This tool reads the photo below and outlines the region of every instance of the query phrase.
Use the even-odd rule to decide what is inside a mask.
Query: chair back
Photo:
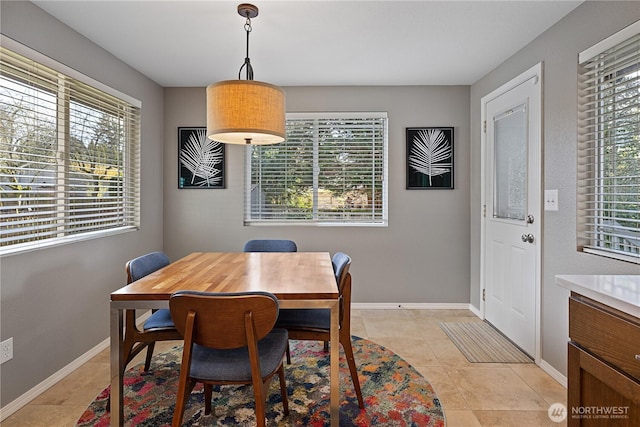
[[[138,257],[127,262],[125,267],[127,274],[127,282],[131,283],[170,264],[170,260],[165,253],[159,251],[155,251]]]
[[[337,285],[339,292],[339,324],[341,329],[345,320],[350,323],[351,284],[351,277],[349,273],[351,262],[351,258],[343,252],[336,252],[332,258],[332,265],[336,279]]]
[[[278,316],[278,300],[273,294],[265,292],[223,293],[213,293],[189,291],[180,291],[171,296],[169,303],[172,318],[178,331],[185,337],[190,336],[193,343],[212,348],[223,349],[229,349],[248,346],[247,327],[247,322],[253,322],[257,341],[262,338],[272,330]],[[193,316],[193,331],[187,331],[188,320],[189,316]]]
[[[342,296],[345,281],[351,264],[351,258],[343,252],[338,252],[333,255],[332,260],[332,265],[336,279],[337,287],[338,285],[339,292]]]
[[[254,240],[250,240],[245,243],[243,250],[245,252],[297,252],[297,246],[295,242],[291,240],[271,239],[258,239]]]

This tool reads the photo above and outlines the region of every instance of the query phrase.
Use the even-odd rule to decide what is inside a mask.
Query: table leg
[[[331,421],[330,425],[333,427],[339,427],[339,391],[340,387],[339,372],[339,351],[340,347],[339,338],[339,303],[336,301],[331,308],[330,348],[330,411]]]
[[[121,365],[123,357],[123,310],[114,306],[113,302],[110,303],[110,374],[111,378],[110,401],[111,427],[120,427],[124,425],[124,414],[122,396],[123,398],[123,379],[124,369]]]

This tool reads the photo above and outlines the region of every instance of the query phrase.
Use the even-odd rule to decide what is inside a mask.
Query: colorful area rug
[[[353,337],[353,347],[365,404],[364,411],[359,408],[344,355],[340,350],[340,426],[415,426],[425,427],[445,425],[443,409],[431,385],[410,365],[396,354],[383,347],[365,339]],[[329,425],[329,354],[325,353],[321,342],[307,341],[291,341],[292,365],[285,365],[290,415],[284,417],[277,377],[272,380],[267,403],[267,426],[303,426],[317,427]],[[170,426],[173,415],[182,350],[179,345],[167,353],[155,355],[149,372],[144,374],[142,364],[126,371],[124,387],[125,426],[150,427]],[[255,426],[253,391],[250,386],[214,386],[212,414],[205,416],[202,384],[198,384],[191,395],[185,412],[184,426]],[[92,403],[77,422],[77,426],[109,426],[111,416],[105,411],[109,390],[108,386]]]
[[[488,323],[484,322],[443,322],[439,324],[441,328],[464,355],[470,363],[533,363],[532,359],[509,340]]]

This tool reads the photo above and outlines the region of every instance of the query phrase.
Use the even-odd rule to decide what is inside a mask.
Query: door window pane
[[[526,109],[524,105],[504,113],[494,118],[495,139],[494,148],[495,157],[494,200],[494,217],[499,218],[522,220],[526,217],[527,163],[527,124]]]

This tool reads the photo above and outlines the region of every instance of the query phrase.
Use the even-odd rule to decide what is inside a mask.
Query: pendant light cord
[[[252,29],[251,24],[251,20],[249,16],[249,11],[246,14],[246,22],[244,27],[246,32],[246,56],[243,64],[240,68],[238,75],[238,79],[241,80],[242,69],[245,68],[246,74],[246,80],[253,80],[253,69],[250,62],[249,53],[249,36]]]

